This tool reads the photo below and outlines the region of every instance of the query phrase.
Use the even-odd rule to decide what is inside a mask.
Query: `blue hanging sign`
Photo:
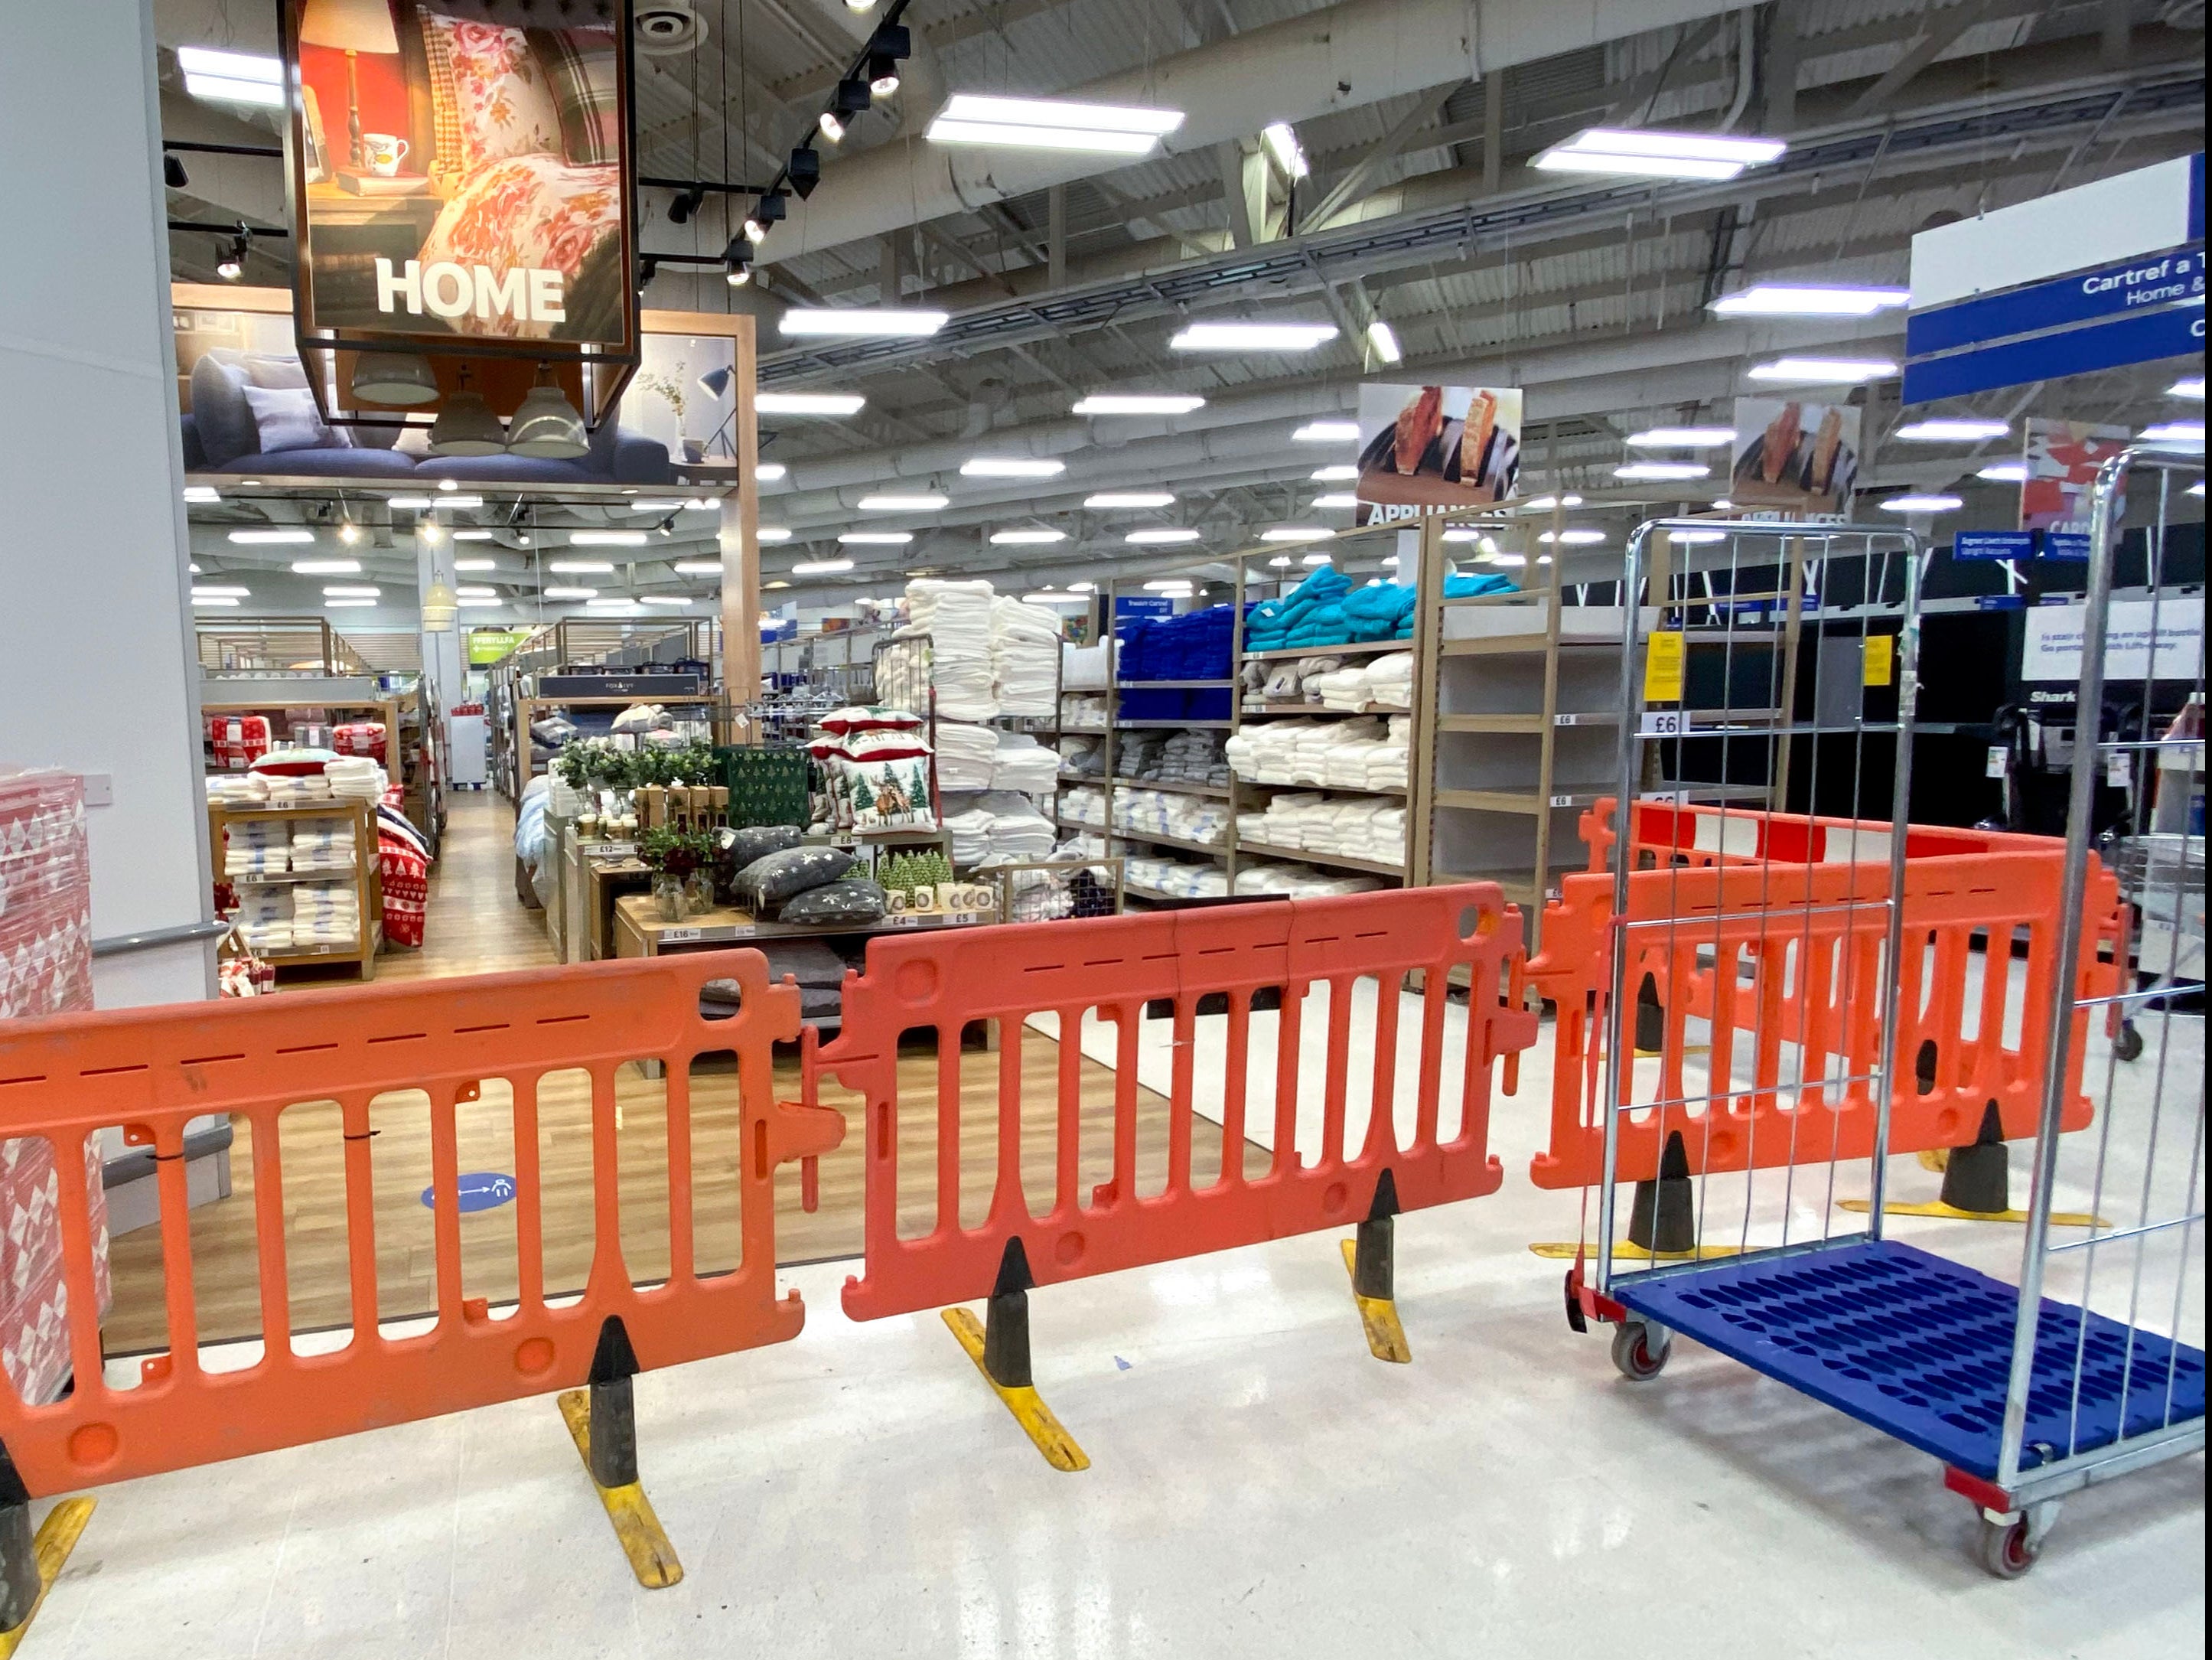
[[[1956,533],[1950,550],[1954,560],[2001,560],[2033,558],[2035,551],[2035,533],[2028,531],[1962,531]]]
[[[466,1172],[459,1176],[458,1183],[458,1209],[465,1214],[495,1208],[514,1200],[519,1189],[515,1177],[498,1172]],[[420,1201],[425,1207],[434,1208],[435,1186],[422,1189]]]

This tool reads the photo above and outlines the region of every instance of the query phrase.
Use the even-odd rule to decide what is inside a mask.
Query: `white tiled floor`
[[[1334,1238],[1317,1235],[1041,1292],[1031,1299],[1039,1387],[1095,1462],[1072,1477],[1045,1466],[933,1314],[856,1326],[838,1311],[842,1265],[794,1271],[812,1321],[798,1342],[640,1378],[637,1395],[646,1484],[688,1571],[681,1586],[648,1594],[632,1582],[550,1400],[525,1402],[111,1488],[24,1651],[31,1660],[476,1657],[1093,1657],[1588,1656],[2133,1657],[2201,1652],[2204,1622],[2203,1460],[2194,1456],[2073,1497],[2037,1570],[2014,1584],[1989,1580],[1967,1556],[1974,1518],[1929,1459],[1687,1342],[1654,1385],[1620,1380],[1598,1335],[1575,1338],[1561,1319],[1559,1264],[1528,1255],[1528,1240],[1571,1235],[1576,1200],[1527,1183],[1546,1097],[1538,1077],[1499,1108],[1493,1139],[1508,1178],[1495,1197],[1401,1220],[1399,1291],[1415,1364],[1390,1367],[1367,1356]],[[2017,1232],[1976,1225],[1909,1225],[1995,1272],[2018,1252]],[[1931,1197],[1935,1178],[1899,1160],[1906,1197]],[[2201,1025],[2175,1055],[2203,1079]]]

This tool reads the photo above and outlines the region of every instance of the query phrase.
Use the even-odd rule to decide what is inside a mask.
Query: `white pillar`
[[[112,788],[112,804],[89,809],[94,939],[174,927],[212,916],[200,747],[198,673],[192,647],[152,21],[149,0],[78,0],[77,4],[10,6],[0,54],[0,154],[11,158],[0,193],[17,245],[0,266],[0,763],[58,765]],[[204,941],[101,959],[95,970],[96,999],[102,1007],[197,999],[213,994],[213,945]]]

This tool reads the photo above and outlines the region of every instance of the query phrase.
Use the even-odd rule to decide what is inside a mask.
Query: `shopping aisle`
[[[429,978],[546,966],[552,959],[541,912],[526,908],[517,898],[514,877],[514,809],[492,791],[453,791],[447,794],[448,815],[440,856],[431,868],[423,947],[416,951],[387,952],[377,960],[378,981]]]

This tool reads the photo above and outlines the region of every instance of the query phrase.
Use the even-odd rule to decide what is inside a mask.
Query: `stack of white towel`
[[[1224,897],[1230,891],[1226,873],[1220,866],[1210,863],[1200,864],[1131,856],[1125,861],[1125,879],[1129,885],[1177,897],[1192,898]]]
[[[1337,788],[1403,789],[1407,784],[1410,716],[1391,716],[1387,723],[1373,719],[1328,722],[1297,721],[1267,722],[1239,732],[1224,745],[1228,764],[1239,778],[1257,783],[1323,785]]]
[[[1205,730],[1189,730],[1165,735],[1155,733],[1133,735],[1116,757],[1116,769],[1119,776],[1152,781],[1226,786],[1230,777],[1218,733]]]
[[[988,721],[1000,712],[994,693],[993,589],[990,582],[915,579],[908,584],[906,594],[910,621],[896,637],[929,636],[932,682],[940,721]]]
[[[968,723],[940,721],[936,730],[938,783],[940,791],[981,791],[994,786],[1000,735],[989,727]]]
[[[253,806],[267,805],[269,787],[266,775],[246,769],[246,771],[210,773],[204,779],[209,803],[234,806]]]
[[[241,942],[256,953],[287,951],[294,946],[292,889],[283,886],[251,888],[243,892],[240,906],[231,920]]]
[[[1325,873],[1303,865],[1282,863],[1261,863],[1239,867],[1234,885],[1237,895],[1283,895],[1296,897],[1315,897],[1373,891],[1387,885],[1382,879],[1370,875]]]
[[[1025,605],[1011,597],[999,596],[992,604],[990,638],[994,674],[994,694],[1000,713],[1006,715],[1049,717],[1054,714],[1061,641],[1056,621],[1038,606]]]
[[[292,941],[295,949],[313,946],[351,946],[359,939],[361,920],[355,885],[349,882],[299,884],[293,888]]]
[[[301,819],[294,824],[290,842],[290,870],[298,873],[325,873],[352,872],[356,863],[356,838],[353,821],[346,818]]]
[[[1376,657],[1367,663],[1364,673],[1366,683],[1368,702],[1372,706],[1400,709],[1411,709],[1413,659],[1412,654],[1401,652]]]
[[[1057,751],[1042,745],[1027,733],[998,732],[990,786],[993,789],[1048,795],[1056,789],[1061,760]]]
[[[282,874],[289,869],[290,826],[283,819],[249,818],[229,821],[227,826],[223,871],[227,877]]]
[[[368,757],[343,757],[326,763],[324,775],[334,799],[366,800],[373,803],[381,800],[389,781],[383,768]]]
[[[947,801],[944,826],[952,837],[952,857],[955,866],[965,866],[1039,860],[1052,856],[1055,837],[1054,826],[1024,795],[996,790]]]
[[[1107,698],[1100,695],[1082,695],[1063,698],[1060,722],[1063,728],[1089,731],[1103,731],[1107,723]]]
[[[1322,784],[1326,782],[1329,752],[1340,745],[1381,741],[1386,732],[1381,722],[1374,720],[1360,720],[1306,727],[1293,739],[1291,782],[1297,784]]]
[[[1105,758],[1103,739],[1081,736],[1064,736],[1058,741],[1062,775],[1067,777],[1096,777],[1103,775]]]
[[[279,807],[310,805],[332,799],[330,781],[321,773],[298,775],[272,772],[265,774],[268,789],[268,805]]]
[[[1106,823],[1103,790],[1085,786],[1079,786],[1061,792],[1058,812],[1062,823],[1072,823],[1103,828]]]
[[[1180,840],[1213,845],[1225,842],[1230,813],[1225,802],[1182,794],[1138,788],[1116,790],[1113,797],[1114,828],[1135,835],[1155,834],[1171,836]]]

